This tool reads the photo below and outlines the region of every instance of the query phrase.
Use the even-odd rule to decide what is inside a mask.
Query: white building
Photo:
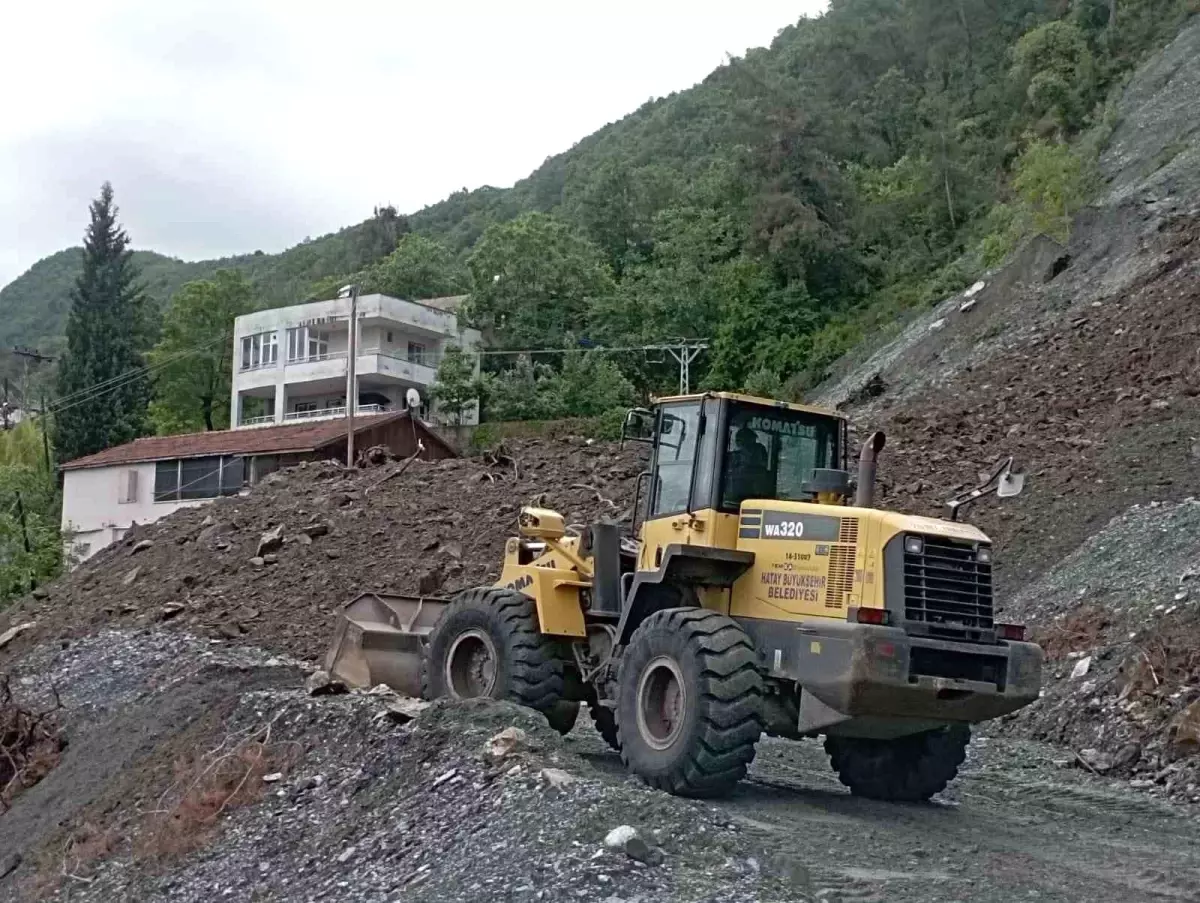
[[[350,298],[341,298],[261,311],[239,317],[235,320],[231,424],[234,429],[345,416]],[[457,417],[440,417],[430,408],[428,394],[442,356],[449,345],[472,351],[480,342],[480,332],[460,326],[456,312],[463,297],[442,298],[416,302],[373,293],[359,297],[356,375],[359,413],[404,410],[408,390],[415,389],[422,399],[418,418],[457,423]],[[463,424],[478,423],[478,405],[463,413]]]

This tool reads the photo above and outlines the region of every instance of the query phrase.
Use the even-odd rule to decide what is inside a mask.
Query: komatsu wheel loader
[[[592,523],[572,532],[551,509],[522,508],[516,536],[508,539],[499,581],[445,599],[366,593],[346,604],[325,664],[329,671],[354,685],[388,684],[409,695],[506,698],[540,711],[563,733],[571,728],[581,703],[628,768],[654,787],[685,796],[712,796],[727,792],[744,776],[762,733],[794,739],[821,736],[838,776],[855,794],[886,800],[924,800],[946,787],[964,758],[971,724],[1012,712],[1039,697],[1043,651],[1024,639],[1024,627],[996,622],[992,581],[992,544],[982,531],[956,521],[960,506],[994,489],[1003,497],[1020,491],[1022,479],[1007,462],[988,483],[952,501],[948,520],[905,515],[873,507],[875,465],[885,437],[875,432],[862,448],[856,481],[850,472],[847,422],[837,413],[726,392],[659,399],[650,410],[630,412],[627,429],[644,422],[653,451],[650,468],[639,480],[632,533],[615,523]]]

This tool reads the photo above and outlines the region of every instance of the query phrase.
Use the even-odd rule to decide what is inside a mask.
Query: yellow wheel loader
[[[1022,480],[1007,461],[987,483],[951,501],[948,519],[908,516],[872,507],[875,467],[885,437],[875,432],[862,449],[855,481],[849,469],[848,429],[841,414],[725,392],[660,399],[651,410],[631,411],[625,427],[653,446],[651,467],[639,480],[632,536],[614,523],[593,523],[572,532],[554,510],[524,508],[495,585],[461,591],[453,600],[366,593],[345,606],[325,667],[351,684],[386,683],[410,695],[507,698],[542,712],[558,730],[570,731],[581,703],[629,769],[653,786],[683,796],[725,794],[744,776],[762,733],[796,739],[821,735],[840,780],[858,795],[889,800],[924,800],[943,789],[963,762],[971,724],[1009,713],[1038,698],[1043,652],[1024,638],[1024,628],[995,621],[992,582],[992,544],[980,530],[956,521],[961,506],[993,490],[1003,497],[1020,491]]]

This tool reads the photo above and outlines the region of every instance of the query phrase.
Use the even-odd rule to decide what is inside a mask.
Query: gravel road
[[[731,799],[716,804],[762,849],[762,867],[791,871],[798,899],[853,902],[935,903],[1034,900],[1052,903],[1200,900],[1200,808],[1163,802],[1125,785],[1062,765],[1070,756],[1061,749],[1024,741],[982,736],[975,739],[961,777],[932,805],[901,805],[854,798],[839,785],[818,742],[763,741],[749,779]],[[582,735],[577,742],[595,766],[619,773],[619,760]]]

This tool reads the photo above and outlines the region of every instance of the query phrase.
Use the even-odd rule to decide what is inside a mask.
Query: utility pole
[[[354,416],[357,400],[356,367],[357,343],[357,312],[359,289],[357,283],[343,287],[339,292],[339,298],[351,297],[348,343],[346,403],[347,431],[347,467],[354,467]]]
[[[30,362],[36,363],[51,362],[55,359],[51,356],[41,354],[38,350],[22,346],[14,346],[12,350],[13,354],[24,359],[21,389],[21,404],[23,408],[28,408],[28,381],[30,369]]]
[[[10,422],[9,418],[10,410],[9,379],[6,375],[4,382],[3,419],[3,428],[6,432],[10,427]]]
[[[49,421],[48,410],[46,406],[45,394],[43,390],[41,397],[41,409],[40,413],[42,438],[45,462],[47,473],[53,475],[48,439]]]
[[[701,352],[709,347],[706,342],[697,342],[695,343],[686,343],[676,346],[657,346],[667,351],[678,363],[680,368],[679,391],[680,395],[690,394],[690,365]]]

